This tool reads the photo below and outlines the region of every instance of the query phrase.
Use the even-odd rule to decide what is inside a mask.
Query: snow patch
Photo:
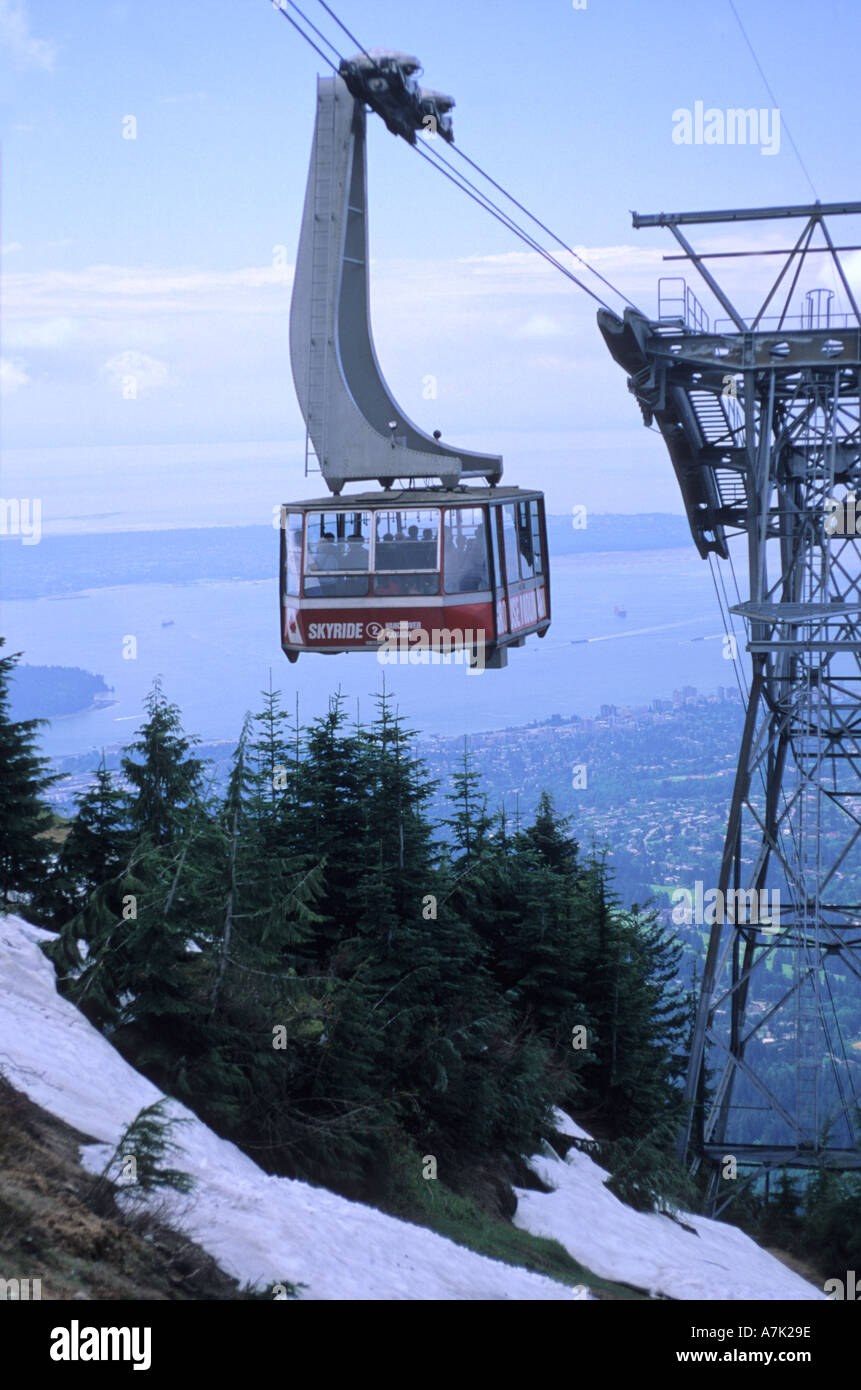
[[[572,1148],[564,1160],[544,1153],[529,1160],[530,1167],[553,1192],[517,1190],[518,1204],[513,1223],[532,1234],[556,1239],[573,1257],[597,1275],[677,1300],[822,1300],[827,1296],[781,1263],[735,1226],[688,1213],[679,1213],[680,1221],[695,1229],[696,1235],[667,1215],[638,1212],[620,1201],[604,1184],[609,1174],[587,1154]],[[587,1140],[592,1137],[561,1111],[554,1112],[559,1132]]]
[[[180,1104],[171,1101],[169,1114],[189,1121],[174,1133],[183,1150],[173,1162],[196,1179],[192,1195],[165,1194],[167,1208],[181,1213],[184,1230],[238,1280],[264,1286],[285,1281],[304,1282],[303,1299],[362,1300],[577,1300],[576,1291],[542,1276],[481,1256],[436,1234],[305,1183],[267,1175],[234,1145],[221,1139]],[[0,976],[5,994],[0,1019],[0,1071],[33,1101],[99,1143],[86,1145],[81,1159],[91,1172],[100,1172],[121,1133],[142,1108],[160,1099],[161,1092],[132,1068],[70,1002],[57,995],[53,968],[37,944],[54,936],[15,917],[0,918]]]

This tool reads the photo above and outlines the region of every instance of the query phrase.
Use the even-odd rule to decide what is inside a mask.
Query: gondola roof
[[[515,486],[477,487],[447,489],[438,486],[424,489],[410,488],[351,494],[329,495],[325,497],[284,502],[282,505],[291,510],[352,511],[359,509],[378,509],[386,507],[417,507],[424,508],[445,505],[478,505],[496,501],[513,501],[539,495],[536,489],[520,488]]]

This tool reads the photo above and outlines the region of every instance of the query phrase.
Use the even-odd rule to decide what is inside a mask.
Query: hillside
[[[163,1197],[163,1211],[221,1267],[228,1279],[263,1288],[287,1281],[302,1284],[305,1299],[450,1300],[585,1300],[588,1294],[522,1268],[492,1260],[436,1234],[304,1182],[267,1175],[233,1144],[221,1139],[182,1106],[172,1102],[172,1113],[185,1119],[180,1166],[196,1180],[193,1195]],[[559,1240],[599,1285],[608,1278],[658,1296],[681,1299],[818,1299],[824,1296],[734,1227],[693,1216],[676,1222],[666,1216],[633,1212],[604,1188],[604,1173],[587,1154],[574,1151],[566,1159],[550,1154],[530,1161],[548,1192],[517,1190],[516,1227]],[[90,1173],[100,1172],[123,1129],[139,1111],[159,1098],[160,1092],[131,1067],[70,1002],[57,995],[54,972],[39,946],[52,935],[14,916],[0,918],[0,968],[6,995],[0,1026],[0,1068],[7,1081],[75,1134],[60,1130],[50,1144],[65,1148],[65,1163],[71,1162],[69,1140],[82,1141],[81,1164]],[[83,1296],[124,1297],[103,1270]],[[95,1234],[91,1251],[103,1266],[113,1260],[110,1233]],[[210,1289],[190,1296],[227,1298],[230,1285],[210,1270]],[[152,1287],[141,1267],[139,1297],[183,1296]],[[34,1210],[46,1176],[35,1164],[29,1184]],[[570,1137],[589,1137],[559,1112],[558,1125]],[[48,1145],[44,1124],[31,1116],[34,1144]],[[72,1176],[66,1177],[70,1213],[81,1199]],[[61,1290],[44,1289],[43,1297],[68,1296],[68,1284]],[[134,1275],[135,1249],[124,1254]],[[68,1276],[86,1282],[86,1270]]]
[[[106,1210],[95,1211],[90,1198],[94,1180],[81,1163],[81,1146],[88,1142],[87,1136],[35,1104],[0,1076],[0,1267],[6,1276],[28,1281],[31,1300],[39,1293],[44,1300],[234,1300],[245,1297],[236,1281],[227,1276],[201,1247],[148,1212],[140,1220],[123,1213],[112,1201]]]

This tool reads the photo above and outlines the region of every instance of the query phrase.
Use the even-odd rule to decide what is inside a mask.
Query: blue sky
[[[303,429],[290,380],[287,340],[290,281],[309,155],[318,58],[265,0],[151,0],[146,4],[0,0],[0,119],[2,123],[3,495],[44,494],[45,525],[62,529],[77,512],[104,526],[266,519],[272,501],[321,491],[301,475]],[[788,124],[822,200],[857,197],[858,122],[851,62],[859,47],[861,20],[854,0],[735,0],[782,112],[781,151],[770,157],[754,146],[684,146],[673,142],[673,113],[680,108],[772,107],[727,0],[590,0],[579,10],[568,0],[478,0],[407,6],[392,0],[340,0],[335,9],[366,46],[403,48],[421,57],[426,83],[456,95],[455,136],[461,146],[651,313],[669,235],[631,230],[630,211],[802,202],[813,196],[786,134]],[[378,355],[397,399],[417,422],[465,445],[504,453],[507,481],[544,486],[552,511],[583,501],[596,510],[680,509],[661,441],[648,433],[594,325],[594,306],[372,119],[369,147],[373,314]],[[741,297],[763,278],[762,262],[742,262],[737,272]],[[347,54],[353,49],[314,0],[304,6]],[[141,381],[138,400],[123,400],[120,379],[133,366]],[[755,246],[759,231],[749,228],[730,244]],[[125,117],[136,117],[137,139],[122,139]],[[435,400],[423,395],[428,374],[438,380]]]

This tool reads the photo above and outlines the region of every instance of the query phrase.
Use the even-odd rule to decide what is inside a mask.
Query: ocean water
[[[97,589],[70,597],[6,602],[1,611],[8,652],[22,650],[28,663],[79,666],[101,674],[114,689],[114,704],[56,720],[42,731],[42,746],[53,757],[127,742],[140,721],[143,699],[157,674],[168,698],[181,707],[186,730],[206,739],[235,739],[246,711],[260,709],[260,692],[272,682],[292,711],[297,695],[303,723],[325,710],[330,696],[339,686],[351,711],[368,718],[384,681],[410,725],[422,734],[473,732],[524,724],[559,714],[595,715],[602,703],[639,706],[687,684],[707,692],[736,683],[732,661],[724,659],[723,630],[709,569],[692,548],[647,552],[613,552],[565,557],[553,562],[552,625],[546,639],[529,638],[524,648],[511,650],[507,670],[468,674],[463,666],[382,667],[373,656],[302,656],[296,665],[288,664],[279,647],[277,580],[148,585]],[[125,659],[129,636],[136,640],[137,657]]]

